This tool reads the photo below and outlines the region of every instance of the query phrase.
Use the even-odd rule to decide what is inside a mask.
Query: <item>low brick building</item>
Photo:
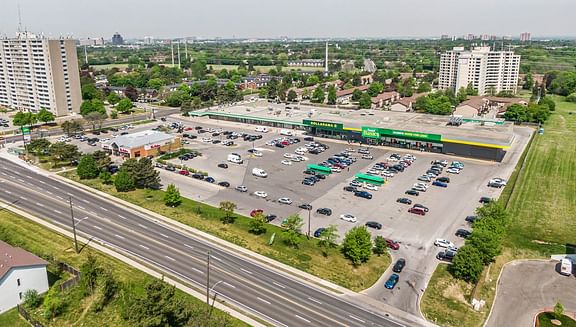
[[[161,153],[174,151],[181,148],[181,141],[180,137],[157,131],[150,130],[119,136],[102,145],[103,149],[108,151],[114,155],[121,156],[125,158],[134,158],[155,156]]]

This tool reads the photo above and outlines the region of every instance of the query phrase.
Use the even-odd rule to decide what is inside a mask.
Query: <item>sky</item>
[[[533,36],[576,36],[576,23],[574,19],[576,0],[330,0],[153,0],[0,0],[0,35],[13,36],[18,29],[18,5],[21,9],[22,26],[30,31],[54,37],[71,35],[76,38],[101,37],[108,39],[117,31],[126,38],[141,38],[148,36],[159,38],[193,37],[252,38],[273,38],[285,36],[292,38],[315,37],[326,38],[366,38],[437,37],[443,34],[460,36],[469,33],[519,36],[520,32],[531,32]]]

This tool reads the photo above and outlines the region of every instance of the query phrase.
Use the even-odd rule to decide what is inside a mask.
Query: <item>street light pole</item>
[[[76,231],[76,225],[74,220],[74,216],[72,202],[72,198],[70,195],[69,200],[71,217],[71,220],[73,232],[74,239],[75,251],[77,254],[79,253],[78,246]]]
[[[207,305],[210,305],[210,250],[208,250],[207,255],[207,272],[206,291],[206,301]]]
[[[308,238],[310,238],[311,228],[311,212],[312,208],[311,205],[308,209]]]

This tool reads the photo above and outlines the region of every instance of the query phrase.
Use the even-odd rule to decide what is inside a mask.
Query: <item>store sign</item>
[[[379,129],[375,128],[366,127],[362,127],[362,137],[367,138],[379,139],[380,138],[380,134]]]
[[[392,137],[408,139],[427,141],[434,142],[441,142],[441,134],[431,134],[415,132],[406,131],[400,130],[384,129],[380,129],[380,133],[387,136]]]
[[[145,145],[144,148],[146,151],[153,149],[159,148],[162,146],[159,144],[148,144],[150,145]]]
[[[303,120],[303,124],[308,126],[331,130],[342,130],[343,128],[343,124],[338,123],[326,122],[310,120]]]
[[[130,150],[129,149],[120,147],[118,151],[121,153],[130,153]]]

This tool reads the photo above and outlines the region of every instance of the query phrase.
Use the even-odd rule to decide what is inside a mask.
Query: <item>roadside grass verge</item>
[[[2,314],[0,314],[0,326],[13,327],[30,327],[30,325],[22,318],[20,316],[16,308],[12,308],[14,309],[9,310]]]
[[[426,318],[443,326],[481,326],[489,313],[495,297],[497,279],[505,263],[519,259],[548,258],[551,254],[576,253],[576,221],[572,218],[576,208],[576,124],[576,104],[566,102],[560,97],[554,97],[556,104],[556,111],[544,125],[544,135],[535,135],[530,145],[520,159],[517,166],[499,200],[504,204],[508,203],[507,210],[510,214],[511,220],[503,244],[503,251],[490,266],[486,267],[479,282],[475,285],[454,279],[447,271],[445,265],[439,265],[429,283],[421,303],[422,312]],[[455,296],[446,291],[448,285],[459,285],[458,299],[467,299],[458,306],[451,305]],[[486,301],[485,307],[479,312],[474,311],[469,303],[472,297]],[[519,172],[524,156],[527,160],[523,170]]]
[[[95,257],[101,266],[111,271],[115,279],[121,282],[137,294],[144,292],[144,285],[153,278],[145,273],[133,268],[122,262],[90,248],[86,248],[79,254],[74,253],[72,240],[24,218],[3,209],[0,213],[0,239],[14,246],[20,247],[52,262],[58,261],[67,263],[79,269],[89,254]],[[45,319],[40,309],[28,311],[45,326],[86,326],[90,327],[111,326],[131,326],[128,322],[121,317],[121,301],[113,300],[100,312],[90,309],[93,300],[92,296],[82,297],[79,287],[73,287],[65,293],[67,304],[63,313],[59,316],[50,320]],[[205,303],[177,289],[176,293],[182,298],[187,306],[202,310],[206,309]],[[13,315],[18,316],[18,312],[11,311],[6,314],[0,315],[0,326],[20,326],[16,323],[10,323],[16,321]],[[56,272],[55,265],[51,264],[48,268],[51,283],[68,279],[68,275]],[[230,318],[232,326],[248,326],[241,321]],[[228,315],[221,311],[215,309],[213,314],[217,316]]]
[[[318,240],[301,236],[301,242],[297,249],[284,244],[283,228],[272,225],[266,224],[266,232],[260,235],[255,235],[249,232],[251,218],[246,217],[235,214],[236,219],[233,224],[223,224],[220,219],[224,216],[223,212],[217,208],[182,197],[182,204],[175,208],[167,207],[164,203],[164,191],[158,190],[144,190],[140,189],[125,193],[117,192],[112,185],[104,185],[98,180],[80,180],[72,170],[61,175],[124,200],[225,240],[314,275],[354,291],[361,291],[373,285],[389,266],[391,260],[389,255],[377,256],[372,256],[370,260],[356,268],[340,253],[338,248],[331,249],[326,257],[318,244]],[[273,233],[276,233],[274,245],[267,245]]]

